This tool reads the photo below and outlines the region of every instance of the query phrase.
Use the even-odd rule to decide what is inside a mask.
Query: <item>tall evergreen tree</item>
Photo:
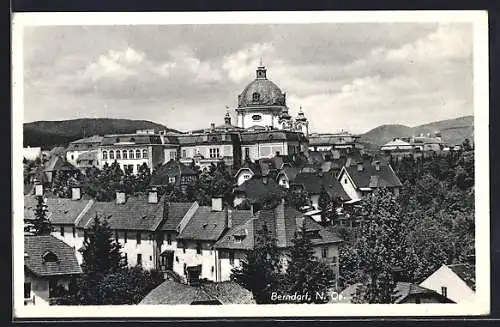
[[[102,275],[115,272],[123,268],[124,264],[123,258],[120,252],[121,246],[114,238],[106,219],[101,220],[96,213],[96,215],[91,227],[86,233],[86,237],[81,251],[83,258],[82,268],[85,273],[91,275]]]
[[[252,292],[252,293],[257,304],[268,304],[272,303],[271,298],[273,292],[277,292],[282,287],[283,281],[282,268],[279,250],[273,236],[265,224],[262,229],[258,231],[255,248],[248,252],[240,267],[236,267],[232,269],[231,279],[240,285]]]
[[[290,249],[285,281],[287,291],[290,295],[296,293],[301,294],[307,293],[309,297],[303,299],[303,302],[312,302],[319,303],[328,301],[328,293],[334,286],[334,274],[331,268],[325,263],[317,259],[314,255],[314,250],[310,233],[301,227],[295,234],[293,241],[293,245]]]
[[[29,232],[35,235],[49,235],[52,231],[52,227],[50,222],[47,216],[48,208],[43,197],[44,196],[37,196],[37,204],[34,210],[35,219],[31,221],[27,221],[25,227],[25,232]]]

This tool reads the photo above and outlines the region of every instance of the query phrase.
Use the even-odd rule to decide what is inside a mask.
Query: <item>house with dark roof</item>
[[[337,199],[341,202],[345,202],[351,200],[350,196],[346,192],[338,180],[334,177],[332,173],[319,171],[317,172],[301,172],[297,174],[295,178],[291,183],[291,188],[298,189],[308,194],[310,198],[313,207],[317,209],[320,196],[323,191],[327,193],[330,199]]]
[[[249,213],[242,214],[239,218],[237,222],[234,218],[230,228],[219,240],[214,246],[217,250],[217,280],[222,281],[229,280],[232,269],[240,264],[245,257],[247,251],[254,249],[260,240],[259,233],[265,227],[270,231],[272,236],[276,241],[278,246],[283,252],[283,261],[286,268],[287,249],[293,245],[293,240],[297,231],[305,230],[311,237],[316,257],[329,265],[334,270],[336,280],[339,274],[338,265],[339,245],[343,241],[337,234],[330,230],[321,226],[309,217],[304,217],[303,214],[291,207],[286,206],[282,200],[278,205],[271,209],[262,210],[255,214]]]
[[[262,173],[261,166],[257,163],[246,161],[242,164],[242,165],[240,169],[236,172],[235,177],[237,186],[241,185],[246,181],[250,179],[255,175],[262,175]]]
[[[74,172],[78,172],[78,169],[70,163],[65,160],[62,156],[55,155],[50,158],[44,165],[42,173],[44,176],[37,179],[43,183],[45,181],[50,184],[53,180],[55,176],[58,172],[66,172],[70,173]]]
[[[455,302],[433,290],[414,284],[407,282],[400,282],[396,282],[396,286],[393,292],[394,300],[394,304],[408,304],[445,303],[455,303]],[[340,293],[337,302],[342,303],[354,303],[355,297],[362,286],[361,282],[349,286]]]
[[[188,285],[176,282],[172,280],[167,280],[161,284],[150,292],[139,304],[142,305],[221,305],[228,304],[255,304],[252,293],[246,289],[234,282],[223,282],[219,283],[207,282],[203,282],[196,285]]]
[[[278,184],[274,179],[268,176],[255,175],[239,186],[235,187],[233,190],[234,199],[232,204],[236,207],[245,202],[250,205],[257,207],[262,207],[263,204],[273,200],[278,200],[286,196],[285,190],[281,187]]]
[[[475,295],[475,265],[467,263],[458,264],[443,265],[423,281],[420,286],[431,289],[452,300],[457,303],[464,303],[474,301]]]
[[[356,164],[352,164],[344,166],[339,174],[338,178],[345,192],[355,201],[370,193],[377,188],[387,188],[397,195],[400,191],[403,185],[389,163],[382,163],[379,161],[369,162],[371,161],[360,161]]]
[[[164,186],[172,184],[179,186],[191,185],[195,183],[198,175],[198,173],[190,167],[187,166],[179,161],[174,160],[170,160],[154,171],[151,177],[150,186]]]
[[[295,167],[292,167],[284,166],[277,175],[277,181],[280,186],[286,188],[286,189],[290,188],[291,183],[294,181],[297,175],[300,171],[300,169]]]
[[[74,277],[82,273],[82,270],[76,258],[75,253],[73,248],[62,241],[52,236],[28,236],[24,237],[24,305],[49,305],[52,299],[62,296],[67,292]]]

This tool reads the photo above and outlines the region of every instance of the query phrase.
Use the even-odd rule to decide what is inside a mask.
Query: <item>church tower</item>
[[[307,138],[309,130],[308,128],[309,126],[309,122],[308,120],[305,116],[304,111],[303,113],[302,107],[300,107],[298,115],[296,119],[295,120],[295,128],[296,130],[302,132]]]

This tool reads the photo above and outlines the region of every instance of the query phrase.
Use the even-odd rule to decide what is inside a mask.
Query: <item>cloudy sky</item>
[[[472,24],[387,23],[345,24],[256,25],[80,26],[48,26],[26,27],[24,37],[24,64],[25,122],[40,120],[58,120],[89,117],[107,117],[151,120],[176,129],[185,130],[207,127],[210,122],[221,123],[227,107],[234,108],[237,104],[237,96],[255,76],[255,69],[261,57],[268,70],[268,77],[287,93],[287,103],[294,117],[300,105],[311,122],[311,130],[318,132],[334,132],[343,129],[360,134],[381,124],[401,123],[411,126],[433,121],[473,114],[472,59]]]

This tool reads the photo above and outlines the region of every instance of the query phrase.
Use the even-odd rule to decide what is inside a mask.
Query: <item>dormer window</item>
[[[258,92],[254,92],[252,95],[252,101],[256,102],[260,101],[260,94]]]
[[[57,255],[53,252],[49,250],[46,250],[42,256],[43,263],[50,262],[57,262],[58,260],[58,259]]]

